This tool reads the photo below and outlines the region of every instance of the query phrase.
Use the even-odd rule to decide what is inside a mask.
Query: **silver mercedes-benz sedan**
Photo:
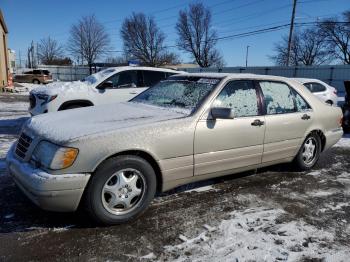
[[[58,211],[75,211],[82,202],[92,218],[103,224],[116,224],[128,221],[142,214],[150,203],[157,191],[165,191],[183,184],[286,162],[294,162],[294,166],[301,170],[311,169],[316,163],[321,153],[336,143],[343,134],[341,126],[342,113],[340,108],[327,106],[295,80],[279,77],[244,74],[211,74],[203,73],[172,76],[140,94],[128,102],[59,112],[33,117],[26,123],[18,140],[10,149],[7,156],[8,168],[16,183],[33,202],[44,209]]]

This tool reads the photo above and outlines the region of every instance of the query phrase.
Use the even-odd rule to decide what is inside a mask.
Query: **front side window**
[[[189,114],[193,112],[202,102],[207,96],[217,85],[221,79],[219,78],[191,77],[177,77],[175,76],[161,82],[143,92],[130,101],[133,102],[142,103],[166,108],[173,109],[180,109],[185,111]]]
[[[256,90],[252,81],[248,81],[233,81],[227,84],[220,93],[214,102],[213,107],[219,107],[230,108],[234,110],[234,117],[240,117],[255,116],[259,115],[259,109],[257,95]]]
[[[137,71],[133,70],[128,70],[130,71],[126,71],[120,72],[112,76],[105,81],[106,82],[111,82],[112,86],[109,88],[128,88],[137,87],[138,81],[138,76]]]
[[[143,71],[144,81],[144,86],[149,87],[150,87],[156,84],[162,80],[164,80],[166,77],[164,72],[156,71]]]
[[[283,83],[278,82],[260,81],[259,83],[261,87],[265,100],[266,114],[270,115],[275,114],[282,114],[295,112],[294,96],[289,86]]]

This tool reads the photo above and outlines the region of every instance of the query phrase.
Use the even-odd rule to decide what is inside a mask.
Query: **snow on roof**
[[[137,66],[122,66],[118,67],[110,67],[106,69],[115,69],[116,71],[133,70],[144,70],[155,71],[172,72],[177,72],[176,70],[164,68],[151,67]]]

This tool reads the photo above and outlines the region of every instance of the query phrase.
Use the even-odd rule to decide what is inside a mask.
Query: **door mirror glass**
[[[217,107],[213,107],[215,108],[211,108],[211,116],[215,119],[233,119],[234,117],[234,110],[231,108]]]

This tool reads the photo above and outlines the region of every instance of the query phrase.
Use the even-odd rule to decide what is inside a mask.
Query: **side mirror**
[[[113,88],[113,82],[111,81],[106,81],[104,82],[98,86],[98,89],[104,89]]]
[[[211,116],[215,119],[233,119],[234,117],[234,110],[231,108],[227,108],[213,107],[215,108],[211,108]]]

